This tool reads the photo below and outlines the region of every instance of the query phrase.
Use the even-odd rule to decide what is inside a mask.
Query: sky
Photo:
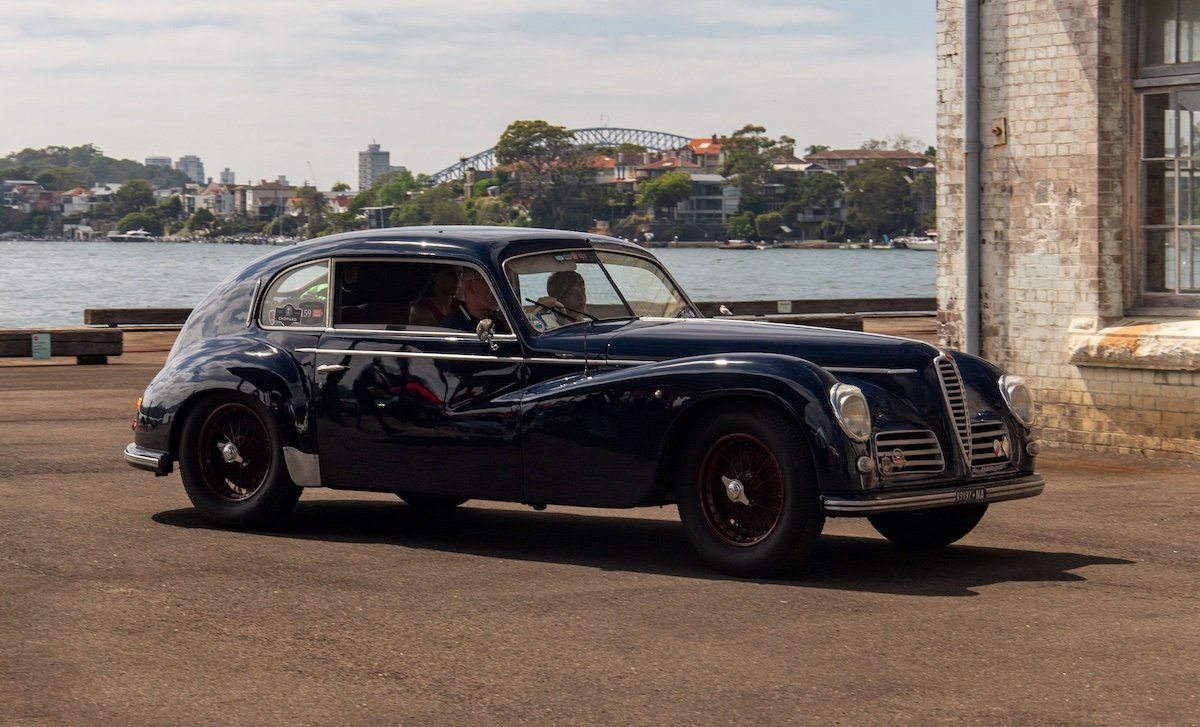
[[[432,173],[492,147],[513,120],[541,120],[571,129],[605,126],[664,132],[694,137],[731,133],[749,123],[764,126],[769,137],[792,136],[800,149],[812,144],[855,149],[865,140],[902,134],[935,146],[935,0],[339,0],[120,0],[0,0],[0,157],[21,149],[93,143],[109,156],[141,161],[148,156],[198,155],[214,180],[228,167],[241,183],[285,175],[290,183],[309,182],[325,190],[340,180],[357,187],[357,154],[374,141],[410,171]]]

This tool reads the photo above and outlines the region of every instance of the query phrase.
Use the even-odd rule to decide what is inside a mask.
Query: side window
[[[279,326],[309,328],[325,328],[327,323],[329,267],[327,259],[294,268],[285,272],[273,281],[263,297],[259,317],[260,324],[264,326]]]
[[[470,269],[462,264],[396,260],[367,260],[363,261],[336,261],[334,266],[335,296],[333,325],[340,328],[375,329],[403,331],[435,331],[447,328],[447,323],[459,309]],[[448,326],[458,331],[462,326]]]

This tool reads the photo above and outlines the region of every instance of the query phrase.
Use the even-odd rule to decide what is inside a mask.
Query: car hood
[[[744,352],[778,353],[799,357],[823,367],[890,368],[925,369],[939,350],[924,342],[876,334],[787,324],[711,319],[651,320],[644,319],[624,325],[609,338],[605,353],[610,360],[662,360],[699,355]]]

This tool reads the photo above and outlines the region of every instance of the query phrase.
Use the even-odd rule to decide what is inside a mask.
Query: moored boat
[[[106,239],[111,242],[152,242],[157,241],[156,237],[147,231],[139,228],[139,229],[120,232],[115,230],[110,232],[106,235]]]

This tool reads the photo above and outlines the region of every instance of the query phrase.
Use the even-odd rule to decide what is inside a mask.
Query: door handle
[[[326,374],[345,371],[349,368],[348,366],[336,364],[324,364],[326,365],[321,365],[316,368],[316,372],[320,374]]]

